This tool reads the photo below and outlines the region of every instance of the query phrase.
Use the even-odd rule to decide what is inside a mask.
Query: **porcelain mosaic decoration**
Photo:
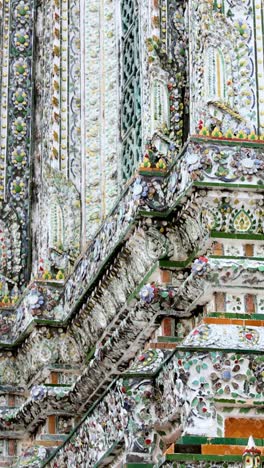
[[[264,462],[264,200],[264,116],[263,17],[261,0],[208,1],[182,0],[0,0],[0,348],[0,467],[115,467],[261,468]]]

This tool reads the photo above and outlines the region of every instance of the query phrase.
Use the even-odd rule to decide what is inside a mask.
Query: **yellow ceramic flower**
[[[228,138],[233,138],[234,137],[233,133],[231,129],[230,129],[226,132],[225,137]]]
[[[145,157],[143,161],[140,165],[141,168],[150,168],[151,166],[151,164],[148,158]]]
[[[5,304],[9,304],[10,302],[10,298],[6,295],[5,295],[2,300],[3,303]]]
[[[63,280],[64,278],[64,273],[62,271],[58,271],[57,276],[56,274],[56,279],[59,280]]]
[[[166,169],[166,164],[164,160],[162,159],[158,159],[160,160],[156,163],[156,167],[159,169]]]
[[[212,135],[214,137],[222,137],[222,134],[219,128],[217,127],[213,130]]]
[[[43,279],[46,280],[50,280],[52,277],[50,273],[46,270],[45,270],[42,276]]]
[[[248,139],[252,141],[257,140],[258,140],[258,136],[255,134],[256,133],[252,131],[248,136]]]
[[[202,127],[201,131],[200,129],[199,135],[204,136],[208,136],[209,134],[209,132],[207,128],[206,127]]]
[[[247,139],[247,137],[246,133],[241,130],[240,130],[237,135],[237,138],[242,139]]]

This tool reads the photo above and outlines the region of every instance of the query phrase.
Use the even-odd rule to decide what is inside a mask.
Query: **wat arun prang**
[[[0,467],[30,467],[85,468],[90,467],[241,468],[262,467],[264,454],[264,289],[264,114],[263,5],[261,0],[188,1],[157,0],[1,0],[0,5],[0,96],[1,155],[0,159]]]

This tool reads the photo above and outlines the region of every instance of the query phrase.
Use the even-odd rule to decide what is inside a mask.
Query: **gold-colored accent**
[[[236,119],[240,121],[242,121],[244,120],[240,114],[232,109],[226,104],[223,102],[219,101],[215,101],[211,100],[212,101],[208,101],[207,104],[210,104],[223,111],[227,113]]]
[[[217,79],[217,94],[220,98],[222,96],[221,89],[221,82],[220,65],[220,61],[219,54],[216,54],[216,63]]]

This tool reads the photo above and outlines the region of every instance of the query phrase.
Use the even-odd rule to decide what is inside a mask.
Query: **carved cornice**
[[[210,191],[214,189],[214,185],[219,188],[222,184],[237,191],[239,182],[239,190],[250,187],[255,190],[262,190],[264,186],[260,183],[263,173],[260,163],[255,168],[256,149],[250,149],[238,147],[232,148],[221,147],[220,143],[214,145],[202,141],[200,144],[190,142],[176,160],[165,177],[146,176],[140,175],[128,187],[85,252],[76,263],[73,271],[67,279],[57,307],[49,314],[43,317],[44,319],[64,321],[80,307],[86,295],[101,274],[110,259],[130,235],[138,224],[137,218],[141,214],[151,216],[167,216],[179,204],[185,212],[189,208],[194,207],[190,193],[195,190],[199,196],[198,190],[195,186],[200,184]],[[219,158],[225,159],[225,167],[230,166],[233,175],[228,178],[217,172],[217,162]],[[16,315],[21,318],[21,311],[27,302],[27,294],[31,295],[32,284],[16,307]],[[257,233],[264,233],[260,223],[257,227]],[[213,172],[208,172],[208,165],[213,164]],[[183,228],[181,232],[189,233],[190,229]],[[177,223],[181,220],[180,214],[177,215]],[[21,330],[25,330],[25,324],[22,325]],[[213,228],[209,225],[203,229]],[[261,155],[257,155],[260,162]],[[249,168],[249,164],[255,166]],[[191,208],[188,215],[191,216]],[[206,155],[205,160],[202,153]]]
[[[126,233],[127,240],[119,238],[119,251],[113,259],[104,248],[101,252],[102,241],[96,238],[92,250],[88,249],[87,253],[77,264],[74,274],[69,276],[65,286],[59,281],[49,281],[39,280],[32,283],[17,304],[15,310],[9,307],[2,308],[2,346],[17,346],[32,329],[36,325],[60,326],[64,327],[73,319],[73,327],[83,321],[84,328],[86,318],[94,307],[102,308],[104,303],[112,304],[112,308],[120,307],[123,303],[121,298],[129,296],[157,261],[163,258],[186,259],[194,252],[204,251],[209,243],[209,232],[201,216],[201,207],[192,198],[189,204],[178,213],[178,215],[165,225],[162,221],[140,218],[132,223]],[[93,280],[89,281],[89,265],[94,274]],[[93,321],[92,329],[96,328],[96,318]],[[94,335],[94,332],[87,331],[87,336]],[[124,278],[129,278],[129,283],[124,282]],[[77,299],[78,292],[78,307],[73,297]],[[110,235],[112,231],[102,230]],[[96,317],[100,315],[97,309]],[[103,274],[103,267],[107,268]],[[71,290],[73,295],[71,299]]]
[[[51,411],[82,414],[84,410],[100,397],[115,376],[125,369],[128,363],[136,353],[141,343],[145,342],[158,325],[157,318],[164,314],[179,318],[190,317],[192,311],[196,305],[207,301],[214,288],[236,286],[244,286],[244,281],[248,281],[248,275],[254,276],[254,282],[263,280],[263,268],[262,263],[251,259],[233,261],[226,259],[206,259],[202,258],[193,263],[192,273],[177,287],[170,287],[149,286],[149,296],[140,292],[141,301],[133,299],[121,309],[113,321],[108,325],[101,338],[97,343],[93,359],[89,362],[88,367],[83,367],[81,376],[76,381],[72,388],[66,388],[59,404],[56,395],[52,390],[47,391],[46,386],[38,386],[39,394],[35,399],[34,390],[30,399],[19,410],[4,413],[1,419],[10,425],[11,421],[15,428],[22,424],[28,431],[32,432]],[[42,332],[42,336],[32,334],[31,341],[18,357],[16,364],[17,368],[22,364],[26,366],[23,370],[25,376],[32,355],[36,355],[36,363],[40,360],[41,349],[45,349],[47,339]],[[61,335],[65,350],[69,355],[70,362],[78,362],[77,354],[86,350],[92,343],[82,342],[78,351],[77,346],[78,341],[76,335],[68,330],[67,336]],[[51,350],[53,357],[62,345],[57,338],[57,351],[55,349],[56,338],[54,334],[50,345],[55,348]],[[191,334],[189,340],[184,341],[184,346],[202,346],[202,341],[196,344]],[[208,333],[198,334],[205,340]],[[65,349],[68,340],[71,353]],[[201,329],[209,330],[209,326],[201,325]],[[83,316],[82,329],[86,328],[85,321]],[[42,399],[41,412],[38,402]],[[231,329],[231,334],[236,335]]]
[[[203,424],[207,424],[213,437],[223,432],[224,408],[229,402],[230,412],[237,415],[243,412],[243,408],[247,407],[250,414],[254,414],[254,409],[248,406],[248,402],[252,402],[254,398],[258,401],[261,382],[261,358],[249,354],[229,353],[222,350],[198,352],[194,351],[191,357],[188,350],[175,351],[169,358],[163,351],[150,349],[143,352],[134,362],[128,371],[113,383],[101,401],[88,412],[87,416],[73,434],[66,442],[44,466],[57,467],[64,461],[77,457],[77,452],[71,449],[82,444],[82,455],[86,461],[92,459],[94,463],[103,457],[102,450],[95,449],[100,443],[106,456],[115,448],[114,439],[120,443],[130,462],[158,463],[162,461],[159,443],[169,444],[180,437],[184,428],[188,427],[188,434],[200,423],[203,432]],[[105,416],[109,410],[110,427],[105,423]],[[244,368],[248,370],[245,378],[241,378]],[[235,404],[238,399],[241,405]],[[93,434],[90,444],[91,430]],[[111,410],[108,409],[111,401]],[[193,380],[198,374],[197,380]]]
[[[207,180],[202,182],[205,186],[204,194],[194,186],[198,182],[190,177],[191,171],[185,171],[187,154],[193,147],[189,144],[164,178],[141,175],[131,183],[84,254],[77,262],[72,273],[67,279],[65,285],[60,282],[33,282],[13,310],[6,308],[3,312],[3,335],[2,347],[17,346],[21,340],[20,352],[15,358],[5,355],[3,361],[6,376],[10,371],[15,384],[20,381],[23,374],[25,389],[35,378],[37,384],[42,382],[54,360],[58,363],[80,365],[81,374],[71,389],[67,388],[59,403],[55,391],[46,391],[45,386],[39,387],[42,403],[32,395],[23,406],[16,410],[2,415],[3,430],[13,424],[14,430],[22,427],[32,433],[50,412],[59,411],[63,414],[82,413],[89,405],[100,397],[115,376],[125,368],[140,346],[157,326],[156,319],[164,314],[179,317],[189,317],[197,304],[205,303],[212,288],[243,285],[254,268],[255,281],[261,281],[263,275],[258,262],[236,262],[235,274],[227,260],[209,259],[204,276],[194,271],[177,287],[170,286],[174,296],[169,302],[161,295],[161,299],[150,304],[138,303],[134,298],[159,260],[184,261],[194,254],[201,254],[208,250],[210,243],[209,234],[212,227],[208,221],[208,213],[211,209],[208,195],[214,192]],[[95,346],[95,356],[85,370],[85,355]],[[237,190],[237,186],[230,184],[231,189]],[[127,352],[128,339],[131,344]],[[165,204],[169,209],[162,211]]]

